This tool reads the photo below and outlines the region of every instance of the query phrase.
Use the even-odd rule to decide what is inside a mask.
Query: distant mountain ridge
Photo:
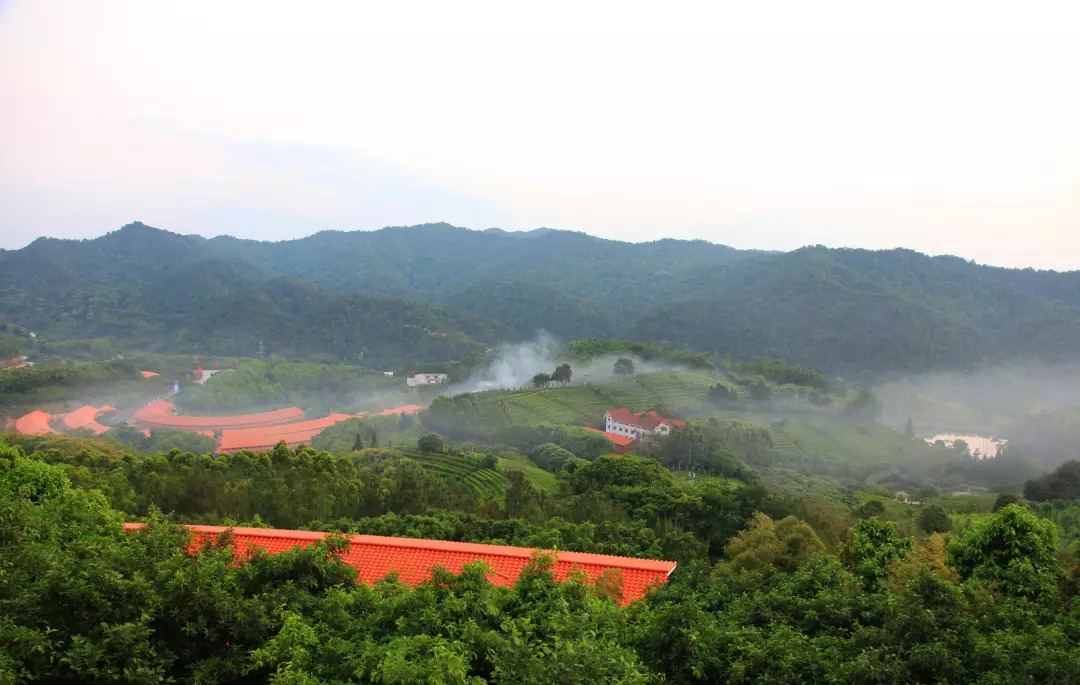
[[[703,241],[662,240],[630,244],[551,228],[522,234],[497,230],[476,231],[440,224],[352,232],[324,231],[302,239],[277,242],[178,235],[136,223],[91,240],[38,239],[21,250],[0,251],[0,317],[53,336],[125,338],[134,344],[180,351],[192,348],[223,353],[253,353],[252,346],[277,352],[386,363],[457,356],[509,339],[529,338],[540,328],[567,339],[589,336],[648,340],[748,359],[766,354],[831,372],[859,376],[937,369],[959,369],[1019,359],[1058,361],[1080,358],[1080,273],[1006,269],[979,265],[954,257],[931,257],[909,250],[876,251],[811,247],[785,253],[740,250]]]

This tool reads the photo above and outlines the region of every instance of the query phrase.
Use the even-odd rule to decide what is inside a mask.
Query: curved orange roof
[[[509,586],[515,582],[536,550],[528,548],[433,540],[361,535],[349,536],[350,550],[341,554],[343,561],[356,568],[360,580],[372,584],[394,571],[405,584],[415,585],[430,579],[432,567],[440,566],[459,574],[465,565],[482,559],[490,568],[489,579],[494,585]],[[644,596],[650,587],[665,582],[676,567],[676,562],[572,552],[553,552],[557,560],[551,571],[557,580],[564,581],[578,568],[593,582],[605,571],[617,569],[622,577],[622,604],[627,604]],[[248,558],[258,547],[273,555],[298,546],[305,547],[322,540],[328,534],[305,531],[189,525],[188,529],[194,533],[191,545],[192,552],[209,540],[228,530],[232,531],[236,558]],[[128,523],[124,525],[126,532],[134,532],[146,527],[141,523]]]
[[[332,414],[327,417],[306,421],[262,428],[223,430],[218,450],[225,452],[237,451],[242,449],[259,450],[270,450],[282,441],[291,447],[308,442],[328,426],[357,417],[347,414]]]
[[[174,416],[174,405],[164,400],[158,400],[136,411],[134,415],[134,423],[140,427],[155,428],[171,428],[192,431],[214,431],[232,429],[251,428],[283,424],[303,418],[303,411],[296,407],[254,414],[226,416]]]
[[[81,428],[88,429],[98,436],[106,432],[110,429],[96,421],[97,417],[107,409],[115,411],[110,407],[97,408],[90,405],[85,405],[63,416],[63,422],[65,429],[69,431]]]
[[[404,405],[404,406],[392,409],[383,410],[372,415],[374,416],[385,416],[416,413],[424,409],[424,406],[420,405]]]
[[[53,429],[49,424],[54,417],[49,413],[39,410],[35,410],[19,418],[15,422],[15,432],[31,435],[36,435],[59,434],[59,432]]]

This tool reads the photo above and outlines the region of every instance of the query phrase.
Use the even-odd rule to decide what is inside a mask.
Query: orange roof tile
[[[101,435],[110,429],[95,420],[104,410],[88,405],[83,406],[63,416],[63,422],[64,426],[67,431],[83,428],[90,430],[96,435]]]
[[[612,419],[617,422],[642,428],[651,431],[664,423],[674,426],[680,426],[685,425],[685,422],[677,419],[668,418],[661,416],[655,411],[636,413],[627,408],[615,408],[608,411]]]
[[[410,414],[418,412],[424,409],[424,406],[420,405],[405,405],[397,408],[384,410],[373,414],[373,416],[385,416],[406,414]]]
[[[441,566],[457,574],[467,564],[482,560],[491,568],[489,579],[494,585],[509,586],[515,582],[535,550],[528,548],[433,540],[361,535],[349,536],[350,550],[342,555],[342,560],[357,569],[359,579],[372,584],[394,571],[405,584],[415,585],[431,578],[431,568]],[[619,569],[623,582],[621,603],[627,604],[643,597],[651,586],[665,582],[677,566],[674,562],[572,552],[554,552],[557,561],[552,570],[554,577],[559,581],[567,579],[574,570],[579,568],[593,581],[607,569]],[[189,525],[188,529],[193,531],[192,550],[197,549],[207,540],[228,530],[232,531],[236,556],[242,559],[250,556],[257,547],[269,553],[279,553],[298,546],[309,546],[325,538],[325,533],[304,531]],[[143,523],[126,523],[125,531],[134,532],[144,527]]]
[[[609,439],[615,444],[621,446],[628,446],[634,442],[634,438],[629,436],[625,436],[600,430],[592,427],[584,427],[585,430],[603,435]]]
[[[164,400],[158,400],[136,411],[134,417],[134,423],[140,427],[157,428],[171,428],[192,431],[210,431],[270,426],[287,423],[303,418],[303,411],[296,407],[254,414],[227,416],[174,416],[174,405]]]
[[[49,425],[54,416],[48,413],[40,410],[36,410],[22,416],[15,421],[15,432],[32,435],[60,434],[54,429]]]
[[[324,418],[260,428],[223,430],[219,447],[220,451],[229,452],[244,449],[271,449],[282,441],[291,447],[308,442],[328,426],[357,417],[352,415],[336,413]]]

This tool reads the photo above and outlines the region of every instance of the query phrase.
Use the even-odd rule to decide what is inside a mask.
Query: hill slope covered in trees
[[[656,341],[746,359],[765,354],[851,377],[917,370],[956,369],[1026,359],[1057,361],[1080,358],[1080,272],[1057,273],[981,266],[955,257],[931,257],[907,250],[874,251],[810,247],[788,253],[742,251],[701,241],[662,240],[634,245],[566,231],[473,231],[441,224],[350,232],[325,231],[299,240],[270,243],[223,237],[204,239],[133,224],[91,241],[40,239],[20,250],[0,252],[0,317],[54,337],[122,337],[143,346],[255,354],[261,343],[272,352],[379,361],[446,359],[510,338],[524,338],[543,328],[562,338],[594,336]]]

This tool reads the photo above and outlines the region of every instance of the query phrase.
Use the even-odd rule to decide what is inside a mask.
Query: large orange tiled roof
[[[259,450],[270,450],[283,440],[290,448],[308,442],[329,426],[357,417],[354,415],[336,413],[324,418],[259,428],[223,430],[218,450],[225,452],[237,451],[242,449]]]
[[[24,415],[17,419],[14,426],[16,432],[31,435],[37,435],[60,434],[50,426],[50,421],[55,417],[48,413],[40,410],[36,410]]]
[[[171,428],[192,431],[216,431],[277,425],[292,422],[303,418],[303,411],[296,407],[254,414],[227,416],[174,416],[174,407],[169,401],[159,400],[135,411],[134,422],[137,426],[149,428]]]
[[[391,409],[387,409],[371,415],[375,416],[386,416],[406,414],[412,414],[420,411],[424,409],[423,405],[406,405]]]
[[[63,416],[63,425],[67,431],[83,428],[88,429],[96,435],[100,435],[109,430],[109,428],[97,422],[96,418],[106,411],[115,411],[115,409],[106,405],[100,408],[95,407],[91,405],[84,405],[84,406],[70,412]]]
[[[342,554],[342,560],[357,569],[359,579],[372,584],[394,571],[405,584],[415,585],[431,578],[431,568],[441,566],[457,574],[466,565],[482,559],[491,568],[490,581],[498,586],[511,586],[516,580],[536,549],[434,540],[361,535],[349,536],[350,550]],[[579,568],[594,582],[605,570],[618,569],[623,581],[621,602],[625,604],[641,598],[651,586],[665,582],[677,566],[674,562],[572,552],[554,552],[557,561],[552,570],[554,577],[559,581],[567,579],[574,570]],[[304,531],[189,525],[188,529],[193,532],[192,549],[197,549],[209,539],[228,530],[232,531],[236,556],[246,559],[258,547],[271,554],[314,544],[325,537],[325,533]],[[133,532],[145,527],[140,523],[127,523],[124,530]]]

